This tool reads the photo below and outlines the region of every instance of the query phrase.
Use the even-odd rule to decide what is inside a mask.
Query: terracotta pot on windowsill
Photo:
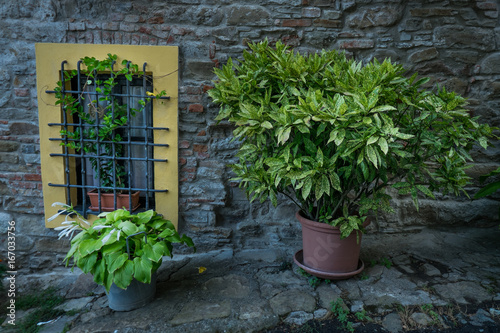
[[[116,209],[124,208],[129,211],[129,198],[131,195],[132,201],[132,211],[134,211],[140,206],[139,201],[139,197],[140,191],[136,191],[131,194],[127,193],[117,193],[116,203],[117,201]],[[100,211],[105,212],[115,211],[114,205],[114,201],[115,193],[108,193],[100,192],[101,200],[101,207]],[[86,193],[90,197],[91,206],[88,208],[93,211],[99,211],[99,195],[96,188]]]

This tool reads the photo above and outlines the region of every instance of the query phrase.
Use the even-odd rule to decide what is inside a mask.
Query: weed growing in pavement
[[[298,331],[298,333],[314,333],[318,332],[315,328],[311,326],[307,323],[303,325],[302,325]]]
[[[348,316],[350,312],[348,309],[344,308],[344,303],[342,299],[343,298],[336,298],[338,299],[332,302],[331,303],[331,311],[336,317],[341,324],[344,329],[350,332],[354,332],[354,330],[353,323],[349,320]]]
[[[20,296],[16,301],[16,309],[23,310],[33,309],[35,310],[25,317],[20,323],[16,325],[16,329],[20,332],[38,332],[41,326],[37,326],[37,323],[52,320],[66,313],[64,310],[58,310],[54,308],[64,302],[64,297],[57,295],[57,290],[54,288],[49,288],[40,292],[34,292]]]
[[[420,289],[430,294],[435,294],[436,292],[434,287],[432,286],[427,285],[429,284],[425,284],[421,286],[420,285]]]
[[[299,267],[298,271],[300,275],[307,278],[308,280],[309,285],[315,289],[323,282],[329,284],[333,282],[331,280],[319,278],[308,273],[303,269]]]
[[[371,259],[369,264],[370,266],[371,267],[375,267],[373,266],[379,265],[383,266],[389,269],[391,268],[393,264],[388,258],[384,257],[383,257],[378,260],[374,259]]]
[[[382,259],[381,257],[380,263],[383,267],[384,266],[389,269],[392,267],[393,263],[388,259],[384,257]]]
[[[343,329],[349,332],[354,332],[354,323],[350,319],[360,322],[364,322],[373,320],[367,315],[366,309],[358,312],[357,312],[352,315],[348,308],[346,306],[342,298],[339,297],[334,301],[331,302],[331,312],[337,319],[340,323]]]
[[[403,306],[399,304],[395,306],[395,307],[402,322],[402,327],[406,330],[412,330],[422,328],[422,325],[417,324],[411,316],[415,313],[424,313],[431,318],[431,322],[425,326],[430,326],[439,328],[452,327],[456,327],[457,323],[456,314],[461,312],[460,308],[456,305],[449,304],[444,306],[435,306],[431,304],[425,304],[418,306]]]
[[[353,315],[355,316],[357,320],[362,321],[369,321],[372,319],[367,315],[365,310],[361,310],[363,311],[357,312]]]
[[[440,325],[441,323],[440,317],[438,313],[435,310],[433,305],[431,304],[423,304],[425,305],[421,305],[420,308],[422,311],[423,312],[430,316],[432,319],[431,325]]]
[[[284,259],[282,259],[279,267],[279,271],[285,271],[291,269],[292,269],[292,263]]]
[[[308,279],[308,282],[311,287],[316,288],[321,284],[321,279],[317,277],[313,276]]]

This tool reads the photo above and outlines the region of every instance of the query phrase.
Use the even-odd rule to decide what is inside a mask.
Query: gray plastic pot
[[[118,287],[113,283],[110,290],[107,294],[109,306],[112,310],[119,311],[130,311],[142,307],[151,302],[154,298],[156,290],[156,283],[157,275],[155,271],[152,275],[150,284],[145,284],[133,279],[130,285],[125,290]]]

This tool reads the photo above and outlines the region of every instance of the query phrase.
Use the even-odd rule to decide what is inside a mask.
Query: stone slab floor
[[[72,333],[91,332],[263,332],[269,330],[307,332],[308,321],[336,317],[329,311],[331,302],[341,298],[344,308],[353,313],[364,313],[371,319],[362,321],[351,319],[356,331],[368,332],[362,328],[369,323],[379,331],[399,332],[430,327],[435,331],[467,326],[474,332],[484,332],[500,326],[500,231],[497,226],[490,228],[426,229],[410,234],[368,234],[364,236],[361,255],[366,267],[363,273],[351,279],[340,281],[319,281],[303,275],[292,261],[292,254],[301,248],[299,243],[289,247],[241,251],[223,250],[190,255],[175,256],[173,260],[166,259],[159,272],[156,297],[154,301],[143,308],[128,312],[113,312],[107,306],[107,300],[102,288],[93,283],[91,277],[61,268],[49,276],[18,276],[18,285],[39,280],[41,286],[56,285],[61,294],[68,299],[60,307],[71,313],[40,327],[40,332],[60,332],[65,329]],[[200,275],[199,267],[207,267]],[[3,329],[10,330],[4,323]]]

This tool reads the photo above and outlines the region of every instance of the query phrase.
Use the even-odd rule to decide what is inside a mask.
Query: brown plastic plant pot
[[[331,273],[333,278],[337,274],[343,275],[356,272],[355,274],[359,273],[360,263],[359,257],[361,244],[362,232],[358,231],[353,232],[346,239],[341,239],[340,229],[324,223],[315,222],[304,217],[301,212],[297,212],[296,217],[302,225],[303,251],[301,259],[304,266],[311,268],[312,271],[319,271],[326,274]],[[364,226],[368,226],[369,222],[365,221]]]

